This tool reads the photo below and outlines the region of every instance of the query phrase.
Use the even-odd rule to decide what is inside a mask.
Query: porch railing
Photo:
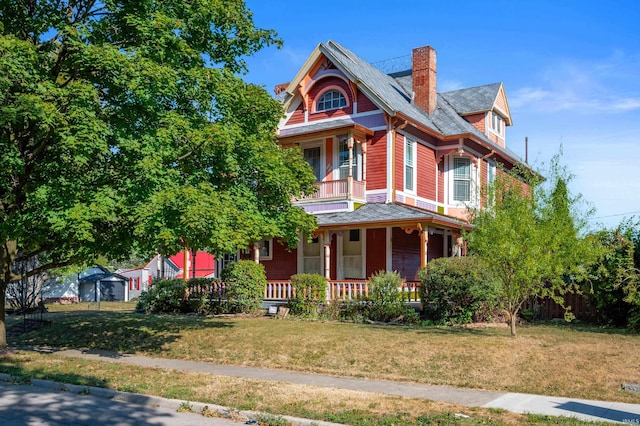
[[[306,201],[329,200],[354,200],[365,201],[365,191],[366,183],[363,181],[359,181],[347,178],[349,179],[346,179],[316,182],[318,189],[315,193],[307,195],[295,200],[301,202]]]
[[[369,295],[368,280],[329,280],[327,283],[327,300],[355,300],[367,298]],[[295,297],[295,289],[293,289],[289,280],[269,280],[265,288],[264,297],[267,300],[287,300]],[[406,302],[416,302],[420,301],[419,289],[420,285],[420,281],[405,281],[399,289],[402,300]]]
[[[358,300],[368,298],[369,294],[368,280],[329,280],[327,283],[327,300]],[[286,301],[295,297],[295,290],[292,286],[290,280],[268,280],[264,290],[264,300]],[[219,280],[214,280],[210,285],[186,285],[184,297],[187,299],[197,297],[220,298],[224,298],[225,288],[225,283]],[[401,299],[405,302],[419,302],[420,298],[419,291],[420,281],[405,281],[399,288]]]

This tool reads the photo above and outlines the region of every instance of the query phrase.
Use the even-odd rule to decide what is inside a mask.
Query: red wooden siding
[[[347,83],[342,79],[335,77],[328,77],[320,80],[313,85],[309,91],[309,109],[310,107],[309,121],[319,120],[334,117],[339,117],[354,113],[353,112],[353,99],[351,95],[351,91]],[[336,86],[340,88],[346,96],[348,105],[347,107],[340,109],[319,112],[315,112],[315,107],[320,95],[324,93],[328,86]]]
[[[488,178],[488,163],[483,160],[480,165],[480,194],[481,198],[480,199],[481,207],[487,206],[487,200]]]
[[[386,131],[376,131],[367,146],[367,190],[377,190],[386,188],[386,157],[387,153],[386,144]]]
[[[405,137],[397,132],[395,135],[395,151],[394,155],[395,159],[395,181],[394,190],[399,191],[404,191],[404,163],[405,141]]]
[[[418,272],[420,268],[420,241],[418,232],[415,231],[410,234],[408,234],[399,228],[393,228],[392,233],[392,270],[396,271],[408,280],[418,280]]]
[[[286,124],[289,125],[297,124],[305,122],[304,121],[304,113],[303,104],[302,101],[293,113],[288,120]]]
[[[437,165],[435,161],[435,151],[428,147],[418,144],[417,145],[417,164],[416,166],[418,175],[417,188],[417,192],[418,196],[432,200],[435,200],[436,196],[436,181]]]
[[[283,244],[274,241],[272,245],[273,254],[272,256],[272,260],[263,260],[259,261],[264,265],[267,278],[273,280],[288,280],[293,275],[297,273],[297,249],[291,249],[289,252]]]
[[[366,240],[366,277],[369,277],[379,271],[386,269],[386,228],[378,228],[376,229],[367,229]]]
[[[478,113],[480,114],[476,114],[464,116],[465,119],[475,127],[482,133],[484,134],[486,132],[485,113]]]
[[[330,239],[331,237],[331,245],[330,249],[332,254],[330,261],[330,275],[331,279],[337,279],[337,252],[338,254],[337,247],[337,238],[335,234],[331,234]],[[324,248],[321,248],[321,256],[324,256]]]
[[[364,112],[371,111],[379,109],[378,108],[373,102],[362,93],[358,92],[357,96],[358,102],[358,112]]]

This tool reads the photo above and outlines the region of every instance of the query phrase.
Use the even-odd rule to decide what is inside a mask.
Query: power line
[[[616,214],[609,215],[596,217],[592,218],[593,219],[602,219],[614,217],[624,216],[628,216],[636,214],[640,214],[640,211],[636,211],[632,212]]]

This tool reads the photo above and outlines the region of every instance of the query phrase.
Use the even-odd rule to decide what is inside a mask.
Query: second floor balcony
[[[366,182],[356,180],[351,177],[344,179],[317,182],[318,190],[314,193],[293,200],[297,203],[304,203],[318,201],[331,201],[342,200],[353,201],[362,203],[366,202],[365,190]]]

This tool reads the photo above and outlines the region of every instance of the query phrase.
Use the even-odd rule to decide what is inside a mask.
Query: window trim
[[[341,173],[345,165],[341,165],[341,161],[340,156],[342,152],[340,146],[344,143],[347,148],[346,151],[348,156],[348,142],[349,134],[344,135],[340,135],[335,138],[334,153],[335,164],[338,166],[334,169],[336,173],[333,177],[334,180],[346,179],[348,177],[342,177]],[[362,149],[361,144],[354,141],[353,147],[352,168],[352,176],[354,180],[362,180]],[[347,173],[348,171],[348,167],[346,167]]]
[[[326,87],[323,91],[318,94],[317,99],[313,104],[313,112],[319,113],[320,112],[333,111],[346,108],[350,106],[349,99],[347,95],[343,89],[338,86],[333,85]],[[340,94],[344,100],[344,105],[336,107],[327,108],[319,109],[319,105],[322,100],[322,98],[330,92],[336,92]]]
[[[403,184],[404,192],[412,194],[417,194],[417,141],[410,139],[405,136],[404,138],[403,169]],[[409,166],[411,169],[411,188],[407,187],[407,170]],[[408,146],[412,147],[411,148],[412,156],[411,160],[411,164],[407,164],[407,160]]]
[[[469,206],[477,206],[479,202],[479,195],[477,190],[479,181],[479,171],[477,167],[477,163],[473,156],[465,153],[466,154],[453,154],[449,156],[446,165],[446,179],[447,183],[446,188],[446,198],[450,206],[457,208],[465,208]],[[466,159],[469,163],[469,201],[455,200],[455,169],[454,167],[455,159]]]
[[[503,136],[505,127],[505,119],[498,113],[495,110],[491,110],[491,119],[489,128],[490,128],[492,132],[496,133],[498,135]]]

